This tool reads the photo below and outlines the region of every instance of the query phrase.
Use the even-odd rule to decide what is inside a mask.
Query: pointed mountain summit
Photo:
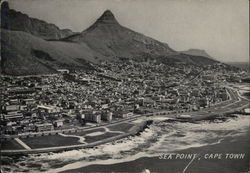
[[[131,59],[141,62],[151,60],[167,64],[186,64],[203,65],[216,63],[216,61],[203,56],[193,56],[177,52],[172,49],[165,43],[156,40],[134,31],[119,24],[110,10],[105,11],[89,28],[80,33],[74,33],[69,30],[62,30],[55,25],[41,20],[30,17],[27,15],[9,8],[7,3],[2,3],[1,8],[1,57],[0,70],[3,74],[18,75],[31,75],[38,74],[55,73],[57,69],[65,68],[69,69],[94,70],[92,63],[97,64],[103,61],[121,61]]]
[[[114,14],[110,10],[106,10],[96,21],[95,23],[85,30],[79,34],[74,35],[67,38],[63,39],[63,41],[75,42],[76,43],[86,43],[90,48],[103,55],[107,57],[112,59],[123,58],[134,58],[139,56],[146,55],[150,57],[153,57],[161,55],[166,55],[176,52],[172,49],[165,43],[160,42],[144,35],[127,28],[119,24],[119,23],[115,18]]]
[[[99,19],[97,19],[96,23],[107,24],[118,24],[117,20],[116,20],[114,15],[110,10],[106,10],[101,16]]]
[[[114,15],[110,10],[106,10],[95,22],[94,24],[93,24],[81,33],[86,33],[87,31],[91,31],[98,27],[99,28],[104,28],[102,29],[107,28],[104,30],[112,30],[112,28],[116,28],[121,26],[120,25],[116,19]]]

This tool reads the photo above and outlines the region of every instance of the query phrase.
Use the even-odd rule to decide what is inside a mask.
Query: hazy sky
[[[42,19],[50,23],[54,23],[61,28],[68,28],[74,31],[82,31],[92,24],[106,9],[110,9],[114,14],[120,24],[158,40],[168,43],[170,47],[176,50],[185,50],[191,48],[204,49],[212,56],[221,61],[249,61],[249,0],[9,0],[10,7],[36,18]]]

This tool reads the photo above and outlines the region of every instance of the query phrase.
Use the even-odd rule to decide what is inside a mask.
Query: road
[[[183,114],[187,114],[191,115],[191,118],[195,120],[203,119],[210,116],[215,115],[222,115],[226,113],[233,112],[247,106],[249,106],[249,99],[247,99],[241,96],[240,95],[235,89],[228,87],[227,89],[230,96],[230,99],[226,101],[219,103],[208,108],[205,108],[198,111],[188,112],[183,112],[184,110],[176,112],[162,111],[154,112],[152,115],[152,113],[140,115],[136,115],[132,117],[126,119],[118,120],[114,122],[101,124],[93,127],[81,128],[69,129],[73,131],[78,130],[85,131],[92,130],[104,127],[108,127],[114,125],[125,123],[130,123],[128,122],[133,121],[141,118],[144,117],[155,115],[162,115],[166,116],[170,118],[176,118],[177,115]],[[36,152],[42,151],[46,151],[46,149],[50,150],[54,150],[55,148],[59,150],[62,149],[67,149],[79,147],[83,147],[92,146],[100,144],[101,144],[105,141],[99,140],[101,141],[96,141],[95,143],[91,143],[87,145],[86,144],[80,145],[56,147],[39,149],[31,149],[34,151],[38,151]],[[48,133],[52,134],[53,133],[62,133],[61,129],[60,131],[56,131],[42,132],[34,133],[37,135]],[[17,137],[21,137],[21,135],[17,136],[12,136],[12,138],[14,137],[16,141],[20,143],[21,143],[24,147],[26,144],[22,144],[22,143],[22,141]],[[24,150],[19,150],[19,152],[30,151],[30,147],[29,149],[27,145]],[[14,152],[18,152],[18,150],[12,150],[8,151],[5,152],[9,153]],[[148,118],[153,120],[153,117]],[[124,136],[128,136],[125,133]]]
[[[198,111],[193,111],[191,112],[186,110],[170,111],[159,111],[152,113],[136,115],[123,119],[110,122],[103,123],[101,124],[97,124],[96,126],[86,127],[78,127],[70,129],[60,130],[47,131],[41,132],[37,132],[25,134],[13,135],[7,135],[3,137],[9,137],[13,138],[14,137],[18,137],[30,135],[54,134],[58,133],[66,132],[72,132],[77,130],[80,131],[85,131],[97,129],[101,127],[108,127],[112,125],[124,123],[136,120],[139,118],[155,115],[166,115],[170,118],[174,118],[178,115],[184,114],[188,114],[195,118],[201,118],[205,116],[208,116],[216,114],[222,114],[230,112],[233,112],[246,106],[249,105],[249,99],[247,99],[241,96],[240,95],[236,90],[230,87],[227,87],[227,90],[230,97],[230,99],[226,101],[221,102],[211,106],[212,107],[205,108]]]
[[[222,115],[226,113],[232,113],[234,112],[242,109],[249,106],[249,99],[243,97],[234,89],[230,87],[227,87],[227,90],[230,97],[230,99],[213,105],[207,108],[200,109],[199,111],[195,111],[179,110],[178,112],[174,111],[168,112],[170,111],[161,111],[153,113],[153,115],[166,115],[171,118],[176,118],[177,115],[186,114],[190,115],[193,119],[201,119],[214,115]],[[149,115],[151,114],[146,114]]]
[[[197,112],[192,112],[192,115],[200,115],[204,116],[205,115],[209,115],[213,114],[222,115],[226,113],[231,113],[242,109],[249,106],[249,99],[245,98],[241,96],[240,95],[235,89],[228,87],[227,88],[228,92],[230,96],[230,100],[225,101],[215,105],[208,108],[205,108]]]

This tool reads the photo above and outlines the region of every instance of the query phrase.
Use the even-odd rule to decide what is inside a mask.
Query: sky
[[[107,9],[111,10],[120,24],[148,36],[168,44],[172,48],[178,51],[186,50],[192,48],[205,50],[210,55],[218,60],[225,62],[249,62],[249,0],[8,0],[10,7],[27,14],[32,17],[44,20],[50,23],[54,23],[62,29],[67,28],[77,32],[80,32],[89,27]]]

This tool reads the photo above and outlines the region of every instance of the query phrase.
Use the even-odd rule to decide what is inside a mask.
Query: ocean
[[[51,153],[33,154],[22,156],[12,157],[2,156],[2,169],[9,172],[46,172],[55,173],[65,171],[72,172],[69,170],[87,167],[93,165],[108,165],[128,162],[147,157],[150,158],[154,158],[158,157],[163,153],[173,153],[190,148],[194,148],[218,144],[225,139],[229,137],[231,138],[243,135],[247,133],[249,129],[249,116],[245,115],[235,115],[227,118],[222,121],[217,119],[211,120],[201,121],[193,123],[187,122],[169,122],[167,117],[162,116],[154,117],[150,117],[154,122],[138,135],[132,136],[88,149],[81,149],[68,151],[57,153]],[[145,165],[145,170],[149,166]]]

